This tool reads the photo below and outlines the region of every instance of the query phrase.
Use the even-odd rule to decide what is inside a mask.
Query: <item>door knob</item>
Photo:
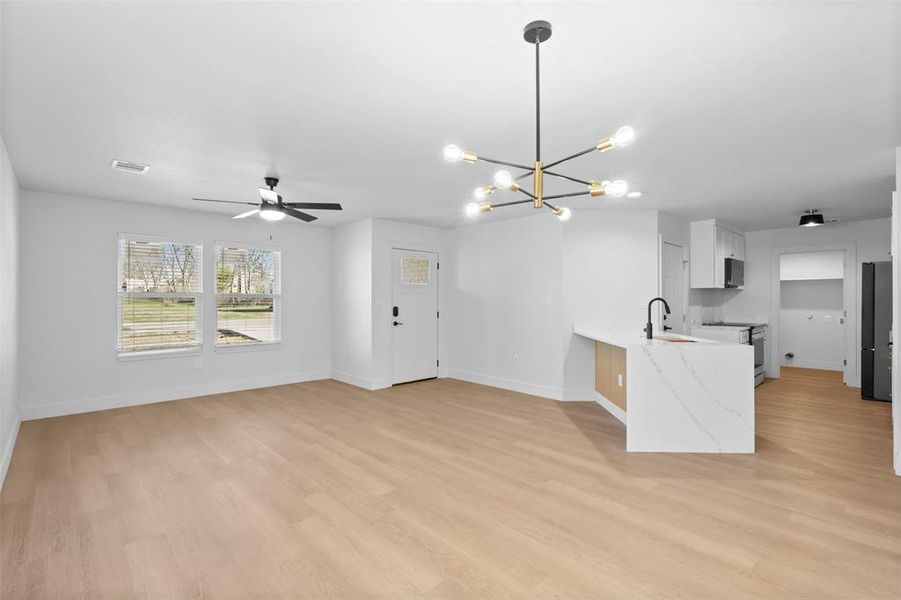
[[[393,326],[397,326],[402,325],[404,324],[402,322],[394,321],[393,321]]]
[[[673,329],[672,327],[665,325],[664,324],[663,329],[664,331],[668,331]]]

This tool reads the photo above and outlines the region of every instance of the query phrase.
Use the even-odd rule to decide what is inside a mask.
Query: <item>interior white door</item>
[[[670,306],[671,314],[663,314],[662,324],[674,333],[686,333],[685,328],[685,265],[683,255],[683,247],[664,241],[662,253],[662,296]]]
[[[396,384],[437,377],[438,371],[438,254],[430,252],[392,249],[393,308],[391,317],[392,329],[392,384]]]

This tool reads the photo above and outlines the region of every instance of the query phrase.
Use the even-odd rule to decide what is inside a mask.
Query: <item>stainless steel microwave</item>
[[[724,286],[727,288],[733,288],[742,287],[744,284],[744,261],[733,258],[725,258]]]

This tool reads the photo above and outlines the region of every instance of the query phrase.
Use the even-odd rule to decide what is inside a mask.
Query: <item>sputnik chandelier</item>
[[[541,160],[540,99],[540,44],[550,38],[552,32],[550,22],[538,20],[530,23],[524,28],[523,35],[526,42],[535,45],[536,121],[536,156],[533,166],[529,166],[480,156],[469,150],[464,150],[454,144],[444,147],[444,158],[450,162],[474,163],[479,161],[501,165],[525,171],[515,177],[507,170],[496,171],[493,178],[493,185],[478,186],[473,193],[476,200],[465,207],[467,216],[473,217],[481,213],[491,212],[494,208],[531,203],[535,209],[549,208],[560,221],[567,221],[571,216],[571,210],[564,206],[556,206],[547,201],[582,196],[604,196],[621,197],[629,193],[629,186],[625,180],[585,180],[569,176],[550,169],[570,160],[595,151],[604,152],[616,148],[629,146],[635,139],[635,131],[630,127],[621,127],[612,136],[601,139],[596,145],[545,165]],[[582,191],[544,196],[544,179],[545,175],[563,179],[586,186]],[[486,199],[500,189],[523,194],[529,198],[496,203],[492,203]],[[527,191],[517,182],[533,176],[532,192]],[[631,192],[630,197],[639,196],[639,192]]]

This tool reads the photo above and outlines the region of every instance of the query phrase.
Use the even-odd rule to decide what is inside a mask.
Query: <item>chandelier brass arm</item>
[[[478,186],[473,193],[478,203],[473,202],[466,206],[466,215],[475,216],[480,213],[491,212],[492,208],[522,204],[531,202],[534,208],[540,209],[546,206],[561,220],[568,220],[571,215],[570,208],[548,204],[547,200],[585,196],[606,196],[619,197],[628,193],[628,184],[623,180],[584,180],[547,169],[592,152],[605,152],[615,148],[628,146],[634,141],[635,133],[631,127],[622,127],[609,137],[603,138],[591,147],[545,165],[541,161],[540,76],[540,44],[551,38],[551,25],[546,21],[535,21],[524,27],[523,36],[525,41],[535,46],[535,127],[535,160],[533,166],[480,156],[472,150],[464,150],[455,145],[448,145],[444,150],[444,158],[450,162],[472,163],[479,161],[520,169],[525,171],[514,178],[509,172],[502,170],[494,174],[494,185]],[[544,174],[579,184],[588,188],[581,191],[544,196]],[[484,199],[501,189],[520,192],[529,197],[528,200],[511,201],[493,204]],[[517,182],[533,176],[532,192],[523,189]]]

